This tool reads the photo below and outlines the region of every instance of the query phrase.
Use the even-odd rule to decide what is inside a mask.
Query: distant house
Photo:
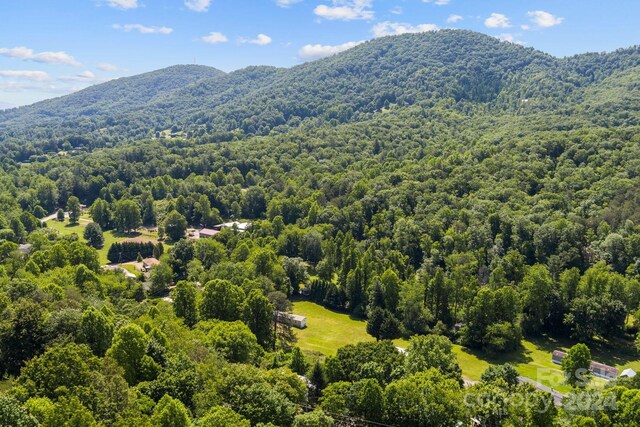
[[[284,323],[297,328],[302,329],[306,328],[306,317],[289,313],[278,311],[276,311],[276,314],[278,322]]]
[[[614,379],[618,377],[619,370],[617,368],[607,365],[598,362],[592,361],[590,365],[589,370],[592,374],[598,377],[608,380]],[[552,362],[560,365],[562,364],[562,360],[566,357],[567,353],[558,350],[554,350],[552,354]]]
[[[591,362],[590,369],[591,373],[594,375],[607,380],[616,379],[618,376],[619,371],[617,368],[613,367],[597,362]]]
[[[203,228],[198,231],[198,233],[200,238],[205,238],[212,237],[219,233],[221,231],[219,230],[211,229],[207,228]]]
[[[153,267],[159,264],[160,262],[158,259],[154,258],[146,258],[142,260],[142,271],[146,272],[150,270],[152,266]]]
[[[224,228],[234,228],[234,225],[238,232],[243,232],[250,228],[251,224],[252,223],[244,222],[233,221],[233,222],[224,223],[213,226],[213,229],[219,231],[223,229]]]

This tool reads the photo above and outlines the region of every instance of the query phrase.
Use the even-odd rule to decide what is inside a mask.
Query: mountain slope
[[[221,71],[211,67],[195,65],[178,65],[130,77],[117,79],[93,86],[66,96],[47,100],[28,106],[10,110],[0,114],[0,122],[5,126],[15,124],[23,124],[28,121],[37,124],[57,122],[74,119],[79,117],[106,114],[112,111],[121,111],[146,105],[159,95],[165,95],[170,92],[201,80],[219,77],[225,74]]]
[[[372,40],[335,56],[285,69],[269,67],[252,67],[227,74],[206,67],[180,66],[106,83],[71,95],[0,114],[0,139],[17,146],[28,135],[30,140],[57,139],[79,136],[96,146],[157,135],[158,131],[171,128],[182,131],[188,136],[207,136],[213,140],[228,140],[243,134],[265,135],[274,130],[281,132],[307,121],[317,120],[338,123],[362,121],[385,109],[412,106],[454,108],[469,114],[477,110],[507,111],[528,114],[540,111],[579,112],[574,105],[589,96],[614,73],[622,73],[640,65],[640,52],[637,47],[606,54],[589,54],[563,59],[471,31],[443,30],[435,32],[386,37]],[[610,89],[605,87],[598,97],[606,96]]]

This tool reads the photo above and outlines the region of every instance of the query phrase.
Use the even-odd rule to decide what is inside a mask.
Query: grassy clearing
[[[538,381],[563,393],[569,392],[570,387],[558,383],[562,377],[562,372],[559,366],[552,363],[550,354],[556,349],[567,351],[574,343],[568,340],[559,340],[546,338],[532,340],[524,340],[521,350],[508,354],[490,356],[482,352],[465,348],[459,345],[454,345],[454,349],[464,376],[471,380],[479,380],[482,374],[490,365],[508,363],[513,364],[521,375]],[[375,340],[366,331],[366,322],[352,318],[347,314],[333,311],[308,301],[299,301],[294,303],[293,313],[307,317],[307,327],[303,330],[295,330],[298,338],[298,345],[307,352],[326,355],[334,355],[337,349],[345,345]],[[594,360],[623,369],[629,367],[640,372],[640,359],[628,342],[617,342],[612,344],[594,344],[590,346]],[[396,345],[404,348],[408,347],[408,341],[403,339],[394,340]],[[605,384],[605,380],[593,378],[592,387],[599,387]]]
[[[98,250],[99,258],[101,265],[108,264],[107,254],[110,247],[113,243],[123,241],[132,238],[142,238],[157,241],[158,237],[157,233],[147,232],[145,228],[138,232],[130,234],[119,233],[113,230],[103,232],[104,240],[104,246]],[[91,218],[86,214],[81,216],[80,220],[78,224],[71,225],[66,218],[64,222],[60,222],[54,219],[47,221],[47,227],[57,230],[62,235],[66,235],[77,234],[81,242],[86,242],[83,236],[85,227],[91,222]],[[166,250],[171,246],[163,242]]]
[[[338,348],[346,345],[361,342],[371,341],[375,339],[366,333],[366,322],[351,318],[346,314],[332,311],[320,305],[306,301],[294,302],[293,313],[307,317],[307,328],[301,330],[295,329],[298,340],[298,344],[302,349],[329,355],[335,354]]]

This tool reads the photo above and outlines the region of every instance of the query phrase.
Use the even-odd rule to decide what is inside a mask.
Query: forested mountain
[[[593,108],[588,102],[599,93],[612,91],[617,72],[626,76],[626,85],[635,85],[638,79],[632,69],[640,64],[640,52],[637,47],[606,54],[586,54],[560,60],[535,50],[469,31],[444,31],[379,38],[332,57],[286,69],[252,67],[227,74],[206,67],[180,66],[105,83],[71,95],[0,113],[0,139],[23,151],[20,157],[43,152],[41,146],[72,137],[71,145],[94,147],[127,139],[159,136],[159,132],[169,130],[190,137],[208,136],[212,140],[228,140],[245,135],[265,135],[274,130],[278,132],[315,120],[339,123],[365,120],[385,108],[402,107],[418,104],[427,107],[442,103],[470,115],[474,111],[505,111],[529,114],[541,111],[583,112],[590,121],[598,116],[610,119],[620,101],[620,97],[613,97],[601,106],[596,99]],[[626,115],[618,119],[637,123],[637,116]],[[636,97],[624,102],[638,106]],[[584,100],[588,105],[578,107]]]
[[[2,128],[14,126],[20,129],[36,126],[54,130],[60,127],[67,130],[80,126],[78,132],[95,130],[95,125],[99,123],[105,126],[113,126],[111,115],[116,112],[129,112],[148,105],[156,99],[175,90],[199,81],[222,76],[223,72],[211,67],[192,65],[179,65],[131,77],[112,80],[63,97],[46,100],[29,106],[7,110],[1,113]]]

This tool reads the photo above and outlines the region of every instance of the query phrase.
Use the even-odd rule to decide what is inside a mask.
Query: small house
[[[608,380],[614,379],[618,377],[619,370],[617,368],[600,363],[601,362],[592,361],[588,370],[595,376]],[[561,365],[563,360],[568,354],[559,350],[555,350],[552,354],[552,361],[553,363]]]
[[[590,369],[589,369],[592,374],[598,377],[608,380],[617,379],[619,371],[617,368],[613,367],[597,362],[591,362]]]

